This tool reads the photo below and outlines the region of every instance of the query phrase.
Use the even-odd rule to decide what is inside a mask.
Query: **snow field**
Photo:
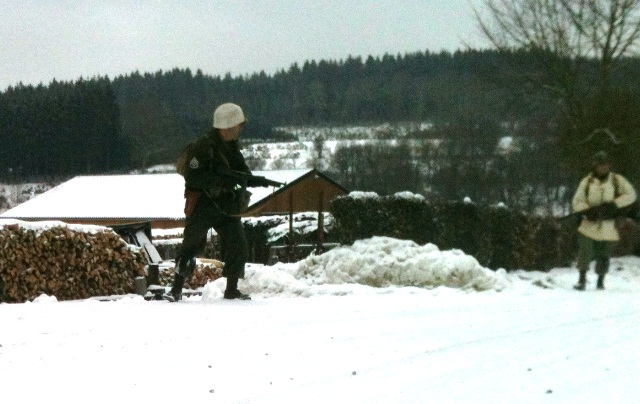
[[[556,268],[548,272],[491,271],[460,251],[441,251],[433,244],[421,246],[409,241],[375,237],[291,264],[248,265],[246,278],[240,282],[240,289],[253,295],[253,301],[222,300],[225,279],[218,279],[204,287],[201,294],[173,304],[132,295],[109,303],[89,300],[58,302],[55,297],[45,295],[24,304],[0,304],[0,386],[4,401],[29,403],[58,400],[68,403],[175,402],[256,403],[522,403],[633,403],[638,401],[640,310],[637,300],[640,289],[640,257],[614,258],[604,291],[596,291],[593,270],[585,293],[571,289],[578,275],[574,268]]]

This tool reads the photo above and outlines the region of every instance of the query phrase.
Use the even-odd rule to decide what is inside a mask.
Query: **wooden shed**
[[[254,216],[270,214],[283,214],[314,211],[324,211],[331,200],[338,196],[346,195],[348,192],[345,188],[316,169],[312,169],[291,182],[280,188],[270,195],[252,204],[249,208],[248,216]]]

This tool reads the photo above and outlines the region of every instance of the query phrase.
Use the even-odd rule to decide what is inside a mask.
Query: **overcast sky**
[[[269,74],[307,60],[343,60],[350,56],[377,56],[415,52],[463,49],[467,43],[474,47],[486,47],[479,34],[472,7],[478,5],[480,0],[194,0],[169,1],[131,0],[0,0],[0,91],[19,82],[26,84],[50,83],[54,79],[67,81],[107,75],[111,78],[138,70],[142,73],[181,68],[201,69],[205,74],[223,75],[230,71],[233,76],[263,71]]]

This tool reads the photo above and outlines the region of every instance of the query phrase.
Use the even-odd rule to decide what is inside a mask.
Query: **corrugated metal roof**
[[[130,218],[141,219],[183,219],[184,199],[184,178],[178,174],[165,174],[121,175],[78,176],[38,196],[3,213],[0,217],[9,218],[40,219],[58,218],[91,219],[126,219]],[[254,171],[254,175],[264,176],[269,179],[289,184],[313,170],[311,169],[298,170]],[[249,188],[252,193],[251,206],[269,196],[275,189],[271,188]]]

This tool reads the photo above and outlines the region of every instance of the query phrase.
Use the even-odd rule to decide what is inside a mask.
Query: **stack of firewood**
[[[185,288],[196,289],[205,286],[208,282],[216,280],[222,276],[222,269],[223,265],[222,262],[215,260],[202,260],[197,264],[193,275],[185,283]],[[163,286],[168,286],[172,284],[174,279],[175,268],[165,268],[160,274],[160,284]]]
[[[63,225],[35,230],[18,224],[0,226],[0,276],[3,286],[0,293],[4,302],[22,302],[33,299],[43,294],[53,295],[59,300],[81,299],[89,297],[131,293],[135,292],[135,278],[145,275],[145,258],[138,248],[129,245],[116,234],[110,230],[88,232],[71,228]]]

